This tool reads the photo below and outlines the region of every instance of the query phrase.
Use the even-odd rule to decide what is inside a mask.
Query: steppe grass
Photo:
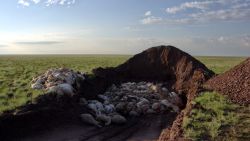
[[[228,70],[237,65],[241,62],[247,58],[245,57],[214,57],[216,56],[212,57],[205,57],[203,56],[201,57],[197,56],[199,57],[195,57],[207,66],[208,68],[212,70],[217,74],[223,73]]]
[[[190,115],[184,118],[183,123],[184,134],[186,138],[194,140],[219,140],[217,141],[226,140],[224,141],[231,140],[250,140],[249,132],[250,130],[250,112],[249,107],[236,105],[228,101],[228,99],[221,95],[214,92],[206,92],[203,93],[193,101],[194,107],[191,112]]]

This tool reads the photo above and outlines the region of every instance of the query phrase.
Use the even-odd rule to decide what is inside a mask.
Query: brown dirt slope
[[[209,89],[212,89],[217,91],[223,94],[228,96],[232,101],[241,104],[250,104],[250,58],[248,58],[240,64],[236,66],[228,71],[209,80],[206,84],[208,85]]]
[[[180,90],[187,92],[189,88],[191,80],[197,83],[201,83],[205,80],[211,77],[214,73],[210,70],[203,64],[190,55],[182,51],[175,47],[171,46],[159,46],[157,47],[153,47],[146,50],[136,55],[123,64],[122,64],[115,68],[105,68],[107,69],[99,68],[92,70],[97,77],[101,77],[107,79],[124,80],[135,80],[158,81],[167,81],[173,89],[177,91]],[[193,76],[198,74],[202,74],[198,78]]]

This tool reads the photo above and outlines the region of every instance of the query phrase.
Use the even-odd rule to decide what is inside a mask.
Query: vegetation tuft
[[[245,139],[250,139],[246,134],[250,130],[249,127],[250,124],[249,107],[245,107],[236,105],[230,102],[223,96],[214,92],[206,92],[203,93],[193,101],[194,107],[191,112],[190,115],[184,118],[183,123],[184,134],[186,138],[194,140],[235,140],[242,139],[247,138]],[[241,119],[248,117],[248,120]],[[240,122],[245,122],[245,125],[244,125]]]

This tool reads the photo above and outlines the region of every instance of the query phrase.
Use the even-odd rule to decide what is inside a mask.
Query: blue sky
[[[147,48],[158,45],[173,45],[193,55],[212,55],[241,56],[249,56],[250,52],[250,0],[150,0],[9,0],[1,3],[0,8],[0,54],[133,54],[138,53]]]

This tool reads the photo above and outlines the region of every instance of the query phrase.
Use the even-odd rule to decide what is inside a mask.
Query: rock
[[[106,126],[111,124],[111,117],[109,116],[103,115],[105,114],[99,114],[101,115],[97,115],[96,119],[99,121],[104,123],[105,125]]]
[[[81,114],[80,116],[82,121],[89,124],[94,125],[98,127],[103,127],[100,125],[99,124],[94,118],[91,114]]]
[[[119,124],[123,124],[127,122],[125,121],[127,121],[125,117],[122,116],[117,114],[117,115],[112,116],[111,121],[113,122],[111,123]]]

